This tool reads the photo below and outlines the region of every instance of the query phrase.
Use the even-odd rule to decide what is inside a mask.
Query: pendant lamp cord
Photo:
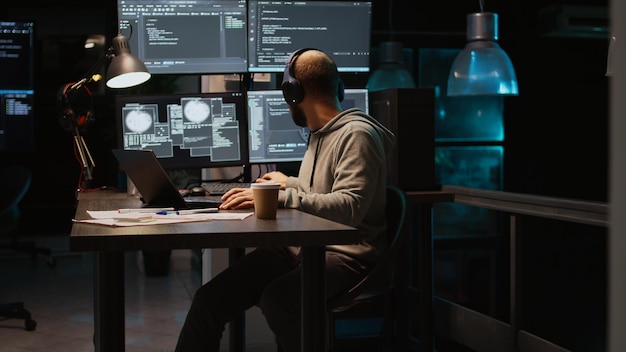
[[[394,40],[394,34],[393,17],[393,13],[392,15],[393,9],[393,0],[389,0],[388,15],[388,22],[390,34],[390,40]]]

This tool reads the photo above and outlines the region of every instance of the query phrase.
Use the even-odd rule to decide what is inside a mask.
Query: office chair
[[[30,170],[26,167],[7,165],[0,167],[0,234],[8,235],[11,243],[0,245],[1,249],[25,251],[35,256],[39,253],[50,255],[50,251],[46,249],[41,249],[30,243],[20,243],[17,239],[17,232],[20,214],[19,204],[26,193],[30,186],[32,175]],[[32,319],[29,311],[25,309],[22,302],[0,303],[0,319],[25,319],[25,330],[34,330],[36,326],[36,322]]]
[[[395,295],[402,270],[401,265],[408,242],[409,234],[407,216],[407,197],[402,189],[388,184],[386,212],[388,227],[389,250],[380,261],[365,278],[343,295],[330,299],[327,304],[328,314],[327,352],[335,352],[339,338],[337,334],[339,325],[349,327],[349,340],[355,340],[366,339],[364,346],[372,347],[377,351],[389,351],[394,349],[395,321]],[[382,325],[374,323],[382,319]],[[371,325],[375,327],[376,331],[372,331]],[[379,344],[373,343],[374,338]],[[354,350],[354,346],[348,350]],[[363,351],[364,347],[358,349]]]
[[[365,340],[362,345],[357,348],[353,346],[346,347],[345,351],[395,351],[394,341],[396,324],[395,300],[397,288],[401,285],[402,261],[408,252],[407,247],[410,233],[407,220],[408,204],[406,193],[396,186],[387,185],[386,190],[387,197],[386,212],[388,227],[387,234],[389,246],[388,250],[378,264],[358,283],[347,292],[331,299],[327,303],[327,352],[344,352],[335,347],[340,337],[336,334],[338,325],[349,328],[350,333],[340,338],[353,341]],[[277,352],[285,352],[280,345],[277,340]],[[382,325],[373,321],[382,319]],[[377,344],[371,341],[376,340]]]
[[[21,213],[19,205],[30,187],[32,178],[32,174],[29,168],[23,166],[13,165],[4,165],[0,167],[0,234],[9,237],[7,243],[0,244],[0,249],[7,250],[16,251],[30,254],[32,258],[42,255],[46,256],[48,266],[52,267],[56,264],[51,254],[51,249],[39,247],[32,241],[19,241],[18,228]]]

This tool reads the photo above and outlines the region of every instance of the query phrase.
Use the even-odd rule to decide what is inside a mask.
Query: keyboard
[[[202,186],[204,188],[208,195],[223,195],[231,189],[236,188],[246,188],[250,187],[250,183],[242,182],[212,182],[208,183],[203,183]]]

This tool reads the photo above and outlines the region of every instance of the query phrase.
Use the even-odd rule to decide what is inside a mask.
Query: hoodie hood
[[[341,128],[350,122],[357,121],[365,122],[376,128],[380,133],[383,139],[383,144],[386,152],[389,153],[395,142],[395,135],[386,127],[378,121],[358,108],[351,108],[345,110],[332,119],[324,126],[316,131],[311,133],[313,135],[319,135],[322,139],[321,135],[332,132]]]

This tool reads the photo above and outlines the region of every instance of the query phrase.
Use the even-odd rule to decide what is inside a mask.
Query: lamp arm
[[[114,51],[112,47],[110,47],[102,58],[95,63],[87,72],[83,77],[71,86],[68,89],[67,93],[70,93],[76,91],[86,84],[90,83],[94,81],[93,77],[97,70],[101,67],[107,62],[111,60],[115,57]]]

